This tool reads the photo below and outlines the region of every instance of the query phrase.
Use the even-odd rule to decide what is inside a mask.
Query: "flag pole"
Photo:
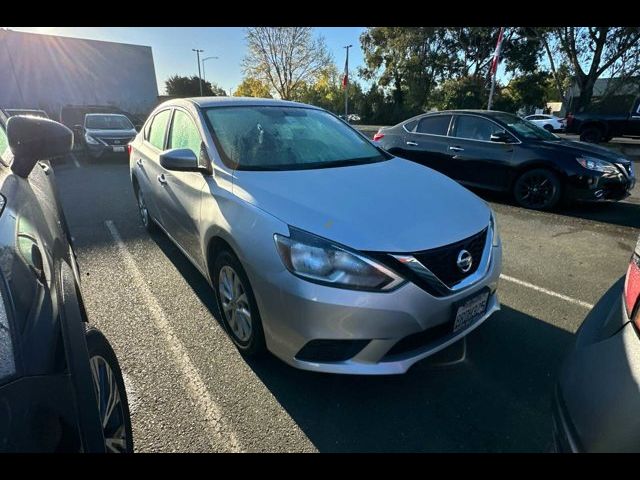
[[[344,100],[345,108],[345,121],[349,122],[348,121],[348,69],[349,49],[352,45],[342,47],[346,49],[346,56],[345,69],[343,81],[343,85],[345,90],[345,96]]]
[[[500,60],[499,59],[500,55],[501,45],[503,37],[504,27],[501,27],[500,30],[496,47],[491,65],[491,87],[488,101],[488,105],[487,110],[491,110],[492,106],[496,80],[497,68]]]

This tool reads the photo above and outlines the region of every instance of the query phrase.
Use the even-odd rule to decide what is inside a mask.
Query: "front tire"
[[[554,129],[552,125],[550,124],[546,124],[542,127],[546,130],[552,133],[554,132]]]
[[[266,351],[266,347],[261,319],[253,291],[246,274],[237,257],[227,250],[222,250],[215,260],[212,276],[217,303],[225,328],[241,354],[248,356],[258,356]]]
[[[111,346],[102,333],[94,327],[87,327],[86,338],[94,389],[98,403],[98,407],[104,435],[106,453],[133,453],[133,441],[132,428],[127,396],[123,378],[119,364]]]
[[[525,208],[537,210],[550,210],[556,207],[562,196],[562,185],[556,174],[549,170],[541,168],[526,171],[520,175],[514,184],[513,191],[514,198],[519,205]]]

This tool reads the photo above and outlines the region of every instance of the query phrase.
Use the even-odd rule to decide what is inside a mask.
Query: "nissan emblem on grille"
[[[472,267],[473,261],[472,255],[468,251],[463,249],[459,253],[457,257],[457,265],[460,270],[465,273],[469,271]]]

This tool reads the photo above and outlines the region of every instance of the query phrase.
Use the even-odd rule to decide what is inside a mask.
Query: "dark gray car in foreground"
[[[0,112],[0,452],[131,452],[133,448],[131,425],[124,384],[117,359],[108,341],[100,331],[88,325],[79,283],[79,272],[62,208],[57,195],[54,172],[49,159],[67,154],[72,146],[72,132],[61,124],[44,118],[21,116],[8,117]]]
[[[553,436],[556,450],[560,452],[640,452],[640,314],[640,238],[629,264],[626,276],[617,281],[598,302],[587,316],[576,335],[576,340],[561,369],[555,393],[553,409]]]

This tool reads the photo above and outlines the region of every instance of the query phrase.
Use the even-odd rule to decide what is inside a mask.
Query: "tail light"
[[[380,131],[379,131],[374,135],[373,140],[373,141],[377,141],[383,138],[384,136],[384,134]]]
[[[635,323],[640,329],[640,314],[638,314],[638,300],[640,296],[640,237],[630,262],[625,279],[624,292],[624,300],[627,313],[630,318],[635,314]]]
[[[132,149],[132,148],[131,144],[127,144],[127,152],[130,157]]]

